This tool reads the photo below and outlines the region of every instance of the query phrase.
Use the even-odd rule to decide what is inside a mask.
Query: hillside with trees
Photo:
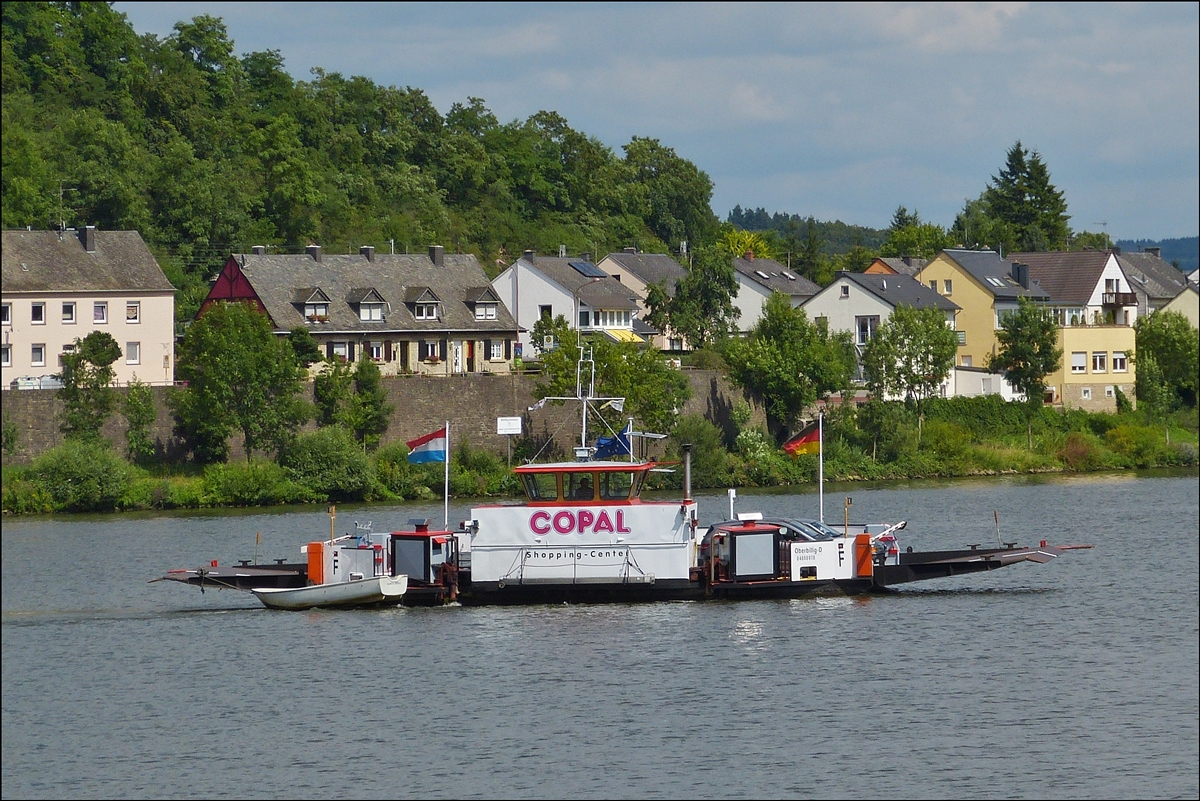
[[[180,319],[190,319],[207,289],[207,280],[230,252],[265,244],[272,252],[296,252],[312,241],[335,253],[368,244],[398,252],[419,251],[433,243],[477,255],[486,266],[526,250],[604,253],[632,245],[649,252],[677,251],[684,240],[697,247],[714,239],[718,223],[710,208],[713,184],[708,175],[657,139],[634,137],[617,152],[547,109],[522,120],[500,121],[481,98],[467,97],[442,114],[420,88],[377,85],[367,78],[314,69],[309,80],[294,80],[277,50],[239,54],[221,19],[206,15],[178,23],[166,38],[135,32],[125,15],[100,2],[3,3],[3,116],[0,214],[4,228],[94,225],[109,230],[139,230],[177,287]]]

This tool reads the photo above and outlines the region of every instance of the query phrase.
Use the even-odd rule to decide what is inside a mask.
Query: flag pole
[[[823,421],[824,413],[823,410],[819,413],[819,490],[820,516],[820,521],[824,523],[823,481],[824,483],[823,472]]]
[[[449,474],[450,448],[450,422],[446,421],[445,432],[446,430],[446,454],[444,472],[444,530],[448,530],[448,510],[449,488]]]

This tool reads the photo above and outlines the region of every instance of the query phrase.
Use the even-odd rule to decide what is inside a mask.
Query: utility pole
[[[66,191],[77,192],[77,188],[64,187],[64,181],[59,180],[59,215],[59,231],[65,230],[64,201],[64,194]]]

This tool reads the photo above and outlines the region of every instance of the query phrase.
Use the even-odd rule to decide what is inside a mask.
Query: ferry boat
[[[624,399],[593,397],[594,367],[581,353],[574,397],[554,397],[541,400],[580,402],[583,432],[572,461],[515,466],[525,498],[518,502],[480,504],[456,529],[431,529],[429,520],[410,521],[412,529],[372,536],[371,546],[384,562],[383,573],[408,576],[407,591],[396,600],[406,605],[457,602],[464,605],[770,598],[798,597],[814,593],[853,594],[884,590],[903,583],[992,570],[1023,562],[1045,563],[1070,550],[1093,546],[1001,543],[994,548],[975,544],[957,550],[928,552],[902,551],[897,537],[905,523],[825,525],[822,521],[767,520],[759,513],[743,513],[704,527],[691,490],[691,446],[682,447],[683,495],[674,501],[641,497],[651,472],[673,467],[633,457],[632,435],[621,438],[627,459],[597,459],[587,439],[588,409],[599,405],[620,406]],[[279,571],[263,566],[243,576],[225,577],[226,585],[246,589],[270,580],[270,586],[307,584],[304,565],[279,565]],[[194,571],[176,571],[163,577],[198,584]],[[585,393],[582,370],[590,366],[591,376]],[[270,573],[290,572],[288,580]]]

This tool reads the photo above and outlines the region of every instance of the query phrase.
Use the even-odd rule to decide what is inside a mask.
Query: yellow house
[[[914,278],[950,299],[960,307],[955,324],[959,340],[956,365],[960,367],[985,367],[989,356],[997,352],[996,332],[1001,316],[1017,309],[1021,296],[1039,302],[1049,301],[1049,295],[1039,287],[1030,285],[1027,269],[1001,258],[995,251],[975,251],[963,249],[948,249],[941,252],[918,272]]]
[[[1062,361],[1058,370],[1046,378],[1046,402],[1093,411],[1115,412],[1117,388],[1133,403],[1135,396],[1135,377],[1134,366],[1128,357],[1134,350],[1135,330],[1129,325],[1102,324],[1094,325],[1060,326],[1058,330],[1058,345],[1063,351]]]

